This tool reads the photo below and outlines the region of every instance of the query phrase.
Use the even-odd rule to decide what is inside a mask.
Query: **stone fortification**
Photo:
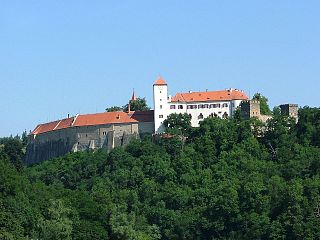
[[[146,134],[153,133],[154,131],[153,111],[148,111],[144,112],[132,112],[128,113],[122,112],[116,112],[81,115],[52,122],[38,125],[35,129],[29,136],[29,142],[27,149],[25,162],[28,164],[38,163],[48,159],[60,156],[70,152],[83,151],[83,150],[105,148],[109,150],[115,147],[126,145],[132,138],[137,139]]]
[[[263,122],[267,122],[267,120],[272,118],[272,116],[270,115],[265,115],[261,114],[260,107],[260,102],[257,100],[245,100],[247,101],[242,101],[240,105],[241,117],[243,119],[257,118]],[[284,104],[279,106],[281,110],[281,114],[292,117],[296,119],[297,122],[298,118],[298,105],[296,104]]]

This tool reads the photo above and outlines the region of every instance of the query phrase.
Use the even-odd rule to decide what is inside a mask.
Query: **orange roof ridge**
[[[59,125],[62,121],[61,119],[54,128],[53,130],[55,130]]]
[[[55,131],[61,129],[76,127],[87,126],[91,126],[109,124],[125,124],[143,122],[154,122],[153,110],[147,111],[134,111],[129,113],[121,111],[113,112],[107,112],[90,114],[86,114],[82,115],[78,114],[74,117],[67,118],[60,120],[55,121],[37,125],[35,129],[30,133],[35,135],[47,132]]]
[[[172,96],[171,102],[197,102],[216,101],[220,101],[241,100],[246,100],[249,98],[248,97],[243,91],[237,90],[236,89],[232,90],[228,90],[211,91],[199,92],[178,93],[173,97]]]
[[[161,77],[163,76],[159,76],[159,78],[155,81],[154,85],[167,85],[166,81]]]

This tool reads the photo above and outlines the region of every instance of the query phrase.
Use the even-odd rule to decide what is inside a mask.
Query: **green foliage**
[[[28,168],[17,168],[15,159],[22,158],[20,145],[13,141],[2,140],[0,154],[0,239],[182,239],[320,239],[320,219],[315,211],[320,207],[320,151],[318,139],[320,109],[305,107],[299,111],[299,121],[297,125],[293,119],[283,116],[275,109],[273,118],[264,125],[255,119],[250,120],[209,118],[202,121],[199,128],[190,129],[181,116],[173,117],[168,124],[168,131],[178,131],[177,136],[166,138],[146,138],[141,141],[133,141],[124,148],[117,148],[108,153],[104,150],[73,153]],[[181,133],[185,134],[187,141],[181,141]]]
[[[130,111],[146,111],[150,110],[150,106],[149,108],[147,104],[145,98],[141,98],[139,97],[135,100],[130,100]],[[117,106],[114,106],[106,108],[106,111],[109,112],[122,111],[127,112],[129,109],[129,104],[127,104],[121,107]]]
[[[14,137],[16,138],[11,137],[7,138],[1,138],[0,141],[0,155],[6,155],[11,162],[16,168],[16,169],[21,170],[23,167],[23,159],[25,148],[24,142],[21,140],[19,136]]]
[[[68,215],[69,215],[71,211],[69,208],[65,207],[63,201],[58,199],[56,200],[51,200],[46,215],[46,219],[40,220],[39,224],[40,226],[40,237],[44,239],[52,240],[56,240],[71,239],[72,227],[72,222],[69,218]]]
[[[174,134],[179,134],[185,136],[186,136],[190,133],[191,129],[191,115],[190,115],[186,113],[182,114],[183,113],[176,114],[178,113],[172,113],[165,119],[163,123],[166,128],[166,132]]]
[[[267,98],[260,93],[255,93],[252,99],[253,100],[258,100],[260,103],[260,110],[261,114],[266,115],[271,115],[272,113],[269,107],[268,102],[268,98]]]
[[[299,110],[299,120],[296,129],[298,139],[299,137],[299,142],[305,145],[310,145],[320,147],[320,108],[313,108],[305,107]]]
[[[130,109],[132,111],[145,111],[150,110],[150,109],[147,104],[145,98],[141,98],[139,97],[135,100],[130,100]],[[123,110],[128,112],[129,104],[127,104],[123,106]]]
[[[110,112],[123,111],[123,108],[118,106],[114,106],[106,108],[106,112]]]

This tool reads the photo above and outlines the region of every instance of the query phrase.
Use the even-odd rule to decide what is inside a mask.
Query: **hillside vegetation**
[[[256,120],[245,121],[238,119],[227,119],[209,118],[204,120],[199,128],[191,128],[172,117],[176,125],[167,123],[169,133],[163,138],[147,137],[141,141],[133,141],[124,148],[117,148],[109,153],[103,151],[74,153],[29,167],[21,166],[23,143],[17,139],[5,139],[0,142],[0,239],[111,239],[115,240],[138,239],[320,239],[320,213],[317,213],[320,202],[320,108],[300,108],[298,125],[291,119],[282,116],[275,110],[273,119],[264,126]]]

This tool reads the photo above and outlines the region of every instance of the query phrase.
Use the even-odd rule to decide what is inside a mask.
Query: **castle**
[[[153,100],[154,110],[146,111],[130,111],[130,101],[128,111],[108,112],[92,114],[79,114],[75,116],[51,122],[38,125],[29,135],[29,143],[27,147],[26,158],[26,163],[31,164],[36,163],[71,152],[80,151],[90,149],[106,148],[110,150],[115,147],[125,145],[132,139],[138,139],[147,134],[159,134],[164,132],[164,128],[163,121],[172,113],[186,113],[191,115],[191,125],[195,127],[199,126],[199,122],[208,117],[214,117],[227,118],[233,115],[237,108],[241,106],[241,115],[245,118],[256,117],[265,122],[269,117],[260,114],[260,104],[256,101],[249,101],[248,97],[243,91],[235,89],[229,89],[218,91],[195,92],[179,93],[173,96],[168,95],[168,86],[164,79],[159,77],[153,85]],[[281,106],[282,113],[295,117],[297,114],[298,105],[287,104]],[[135,95],[133,95],[131,100],[135,100]]]

